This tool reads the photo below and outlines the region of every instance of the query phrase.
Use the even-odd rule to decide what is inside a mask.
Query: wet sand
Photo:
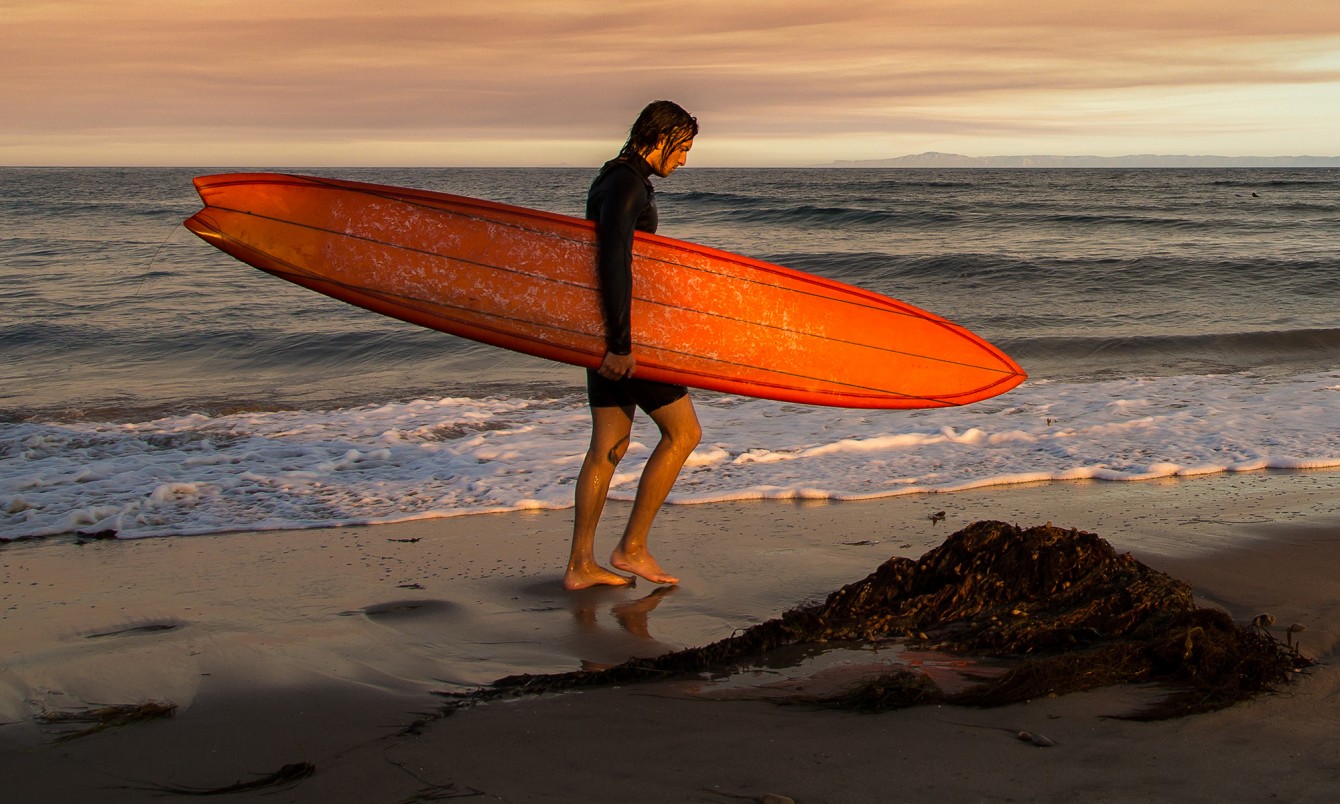
[[[204,789],[254,781],[294,763],[311,763],[316,772],[294,783],[230,793],[229,800],[320,802],[428,801],[460,793],[485,801],[743,801],[774,793],[802,802],[1041,800],[1155,801],[1328,800],[1340,791],[1340,676],[1332,667],[1340,631],[1340,472],[1259,472],[1139,483],[1073,482],[845,503],[754,503],[667,507],[658,521],[652,549],[682,585],[564,592],[559,584],[571,517],[567,511],[478,516],[371,527],[76,544],[66,539],[6,545],[0,558],[0,772],[14,801],[151,801],[155,786]],[[439,691],[462,690],[512,673],[568,671],[711,642],[863,577],[890,555],[919,556],[965,524],[985,519],[1080,528],[1193,585],[1201,604],[1222,607],[1240,621],[1270,611],[1279,625],[1300,624],[1303,653],[1323,661],[1283,693],[1206,715],[1156,724],[1105,718],[1132,710],[1157,691],[1126,686],[992,710],[924,707],[878,715],[859,715],[751,700],[719,700],[710,683],[679,681],[482,704],[443,718]],[[58,743],[75,726],[39,722],[42,714],[145,701],[176,703],[175,717],[122,726]],[[611,503],[599,544],[607,550],[625,506]],[[1020,729],[1043,734],[1058,744],[1044,749],[1017,738]],[[756,670],[758,685],[776,682],[780,668]]]

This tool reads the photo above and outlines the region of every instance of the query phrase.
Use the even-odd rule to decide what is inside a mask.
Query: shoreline
[[[890,789],[948,800],[1047,799],[1081,792],[1101,800],[1231,800],[1274,791],[1298,800],[1335,788],[1340,769],[1333,733],[1340,677],[1330,666],[1340,634],[1340,471],[1303,469],[1131,482],[1071,481],[848,502],[759,502],[666,506],[653,533],[653,550],[684,579],[677,589],[560,589],[571,511],[488,514],[363,527],[87,542],[41,540],[0,547],[0,641],[11,655],[0,667],[0,768],[24,801],[148,801],[153,792],[119,787],[126,779],[181,786],[217,786],[264,775],[301,760],[314,763],[317,773],[272,793],[287,801],[401,801],[428,789],[503,801],[629,800],[720,801],[772,792],[803,801],[884,801]],[[1299,622],[1303,654],[1323,662],[1286,691],[1222,711],[1154,725],[1109,720],[1150,691],[1116,687],[993,710],[923,707],[875,715],[856,715],[751,701],[705,700],[673,685],[592,691],[480,705],[441,720],[439,691],[461,690],[516,673],[573,670],[710,642],[864,577],[890,555],[919,556],[968,523],[985,519],[1089,530],[1154,568],[1190,582],[1200,604],[1226,609],[1239,622],[1270,611],[1282,629]],[[42,713],[153,700],[177,704],[176,716],[55,743],[63,729],[34,721]],[[605,758],[637,747],[638,773],[605,774]],[[597,547],[606,550],[628,504],[610,503]],[[1046,751],[1019,742],[1009,730],[1034,729],[1059,743]],[[524,740],[524,771],[502,746]],[[565,797],[604,784],[610,798]]]

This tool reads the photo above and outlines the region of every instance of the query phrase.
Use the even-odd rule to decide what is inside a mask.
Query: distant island
[[[873,160],[837,160],[832,165],[836,167],[943,168],[1232,168],[1271,167],[1275,168],[1340,167],[1340,157],[1298,156],[1254,157],[1234,157],[1203,155],[1154,155],[1148,154],[1111,157],[1042,155],[973,157],[950,153],[927,152],[920,154]]]

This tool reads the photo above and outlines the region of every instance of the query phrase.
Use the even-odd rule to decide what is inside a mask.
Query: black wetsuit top
[[[630,316],[632,293],[631,250],[635,230],[654,234],[659,221],[651,182],[652,168],[639,154],[625,154],[605,163],[588,192],[586,218],[595,222],[599,255],[597,267],[606,326],[607,351],[624,356],[632,351]]]

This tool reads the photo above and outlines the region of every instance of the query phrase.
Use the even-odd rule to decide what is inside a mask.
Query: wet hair
[[[676,103],[666,100],[650,102],[642,111],[630,129],[629,136],[622,150],[623,154],[634,153],[645,154],[653,150],[664,139],[667,143],[669,151],[693,139],[698,134],[698,124],[696,119]]]

